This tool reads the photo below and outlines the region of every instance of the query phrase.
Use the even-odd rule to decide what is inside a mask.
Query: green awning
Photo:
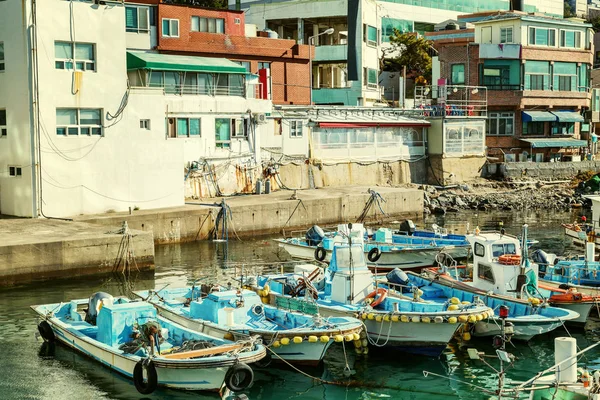
[[[220,73],[237,74],[247,74],[245,67],[232,61],[221,58],[214,58],[190,56],[183,56],[141,52],[127,52],[127,69],[132,70],[141,69],[190,72]]]
[[[552,121],[556,121],[557,117],[550,112],[544,111],[522,111],[522,122],[534,122],[541,121],[539,122]]]
[[[559,122],[584,122],[584,119],[582,115],[577,112],[567,111],[555,111],[551,113],[553,114],[557,117]]]
[[[587,146],[587,141],[583,140],[572,139],[564,138],[543,138],[538,139],[519,139],[530,144],[532,148],[554,148],[577,147],[583,147]]]

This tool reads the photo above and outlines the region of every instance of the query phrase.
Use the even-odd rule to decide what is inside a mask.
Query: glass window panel
[[[211,18],[209,18],[208,21],[208,32],[213,33],[217,32],[216,31],[216,23],[215,19]]]
[[[377,84],[377,70],[373,69],[368,69],[368,83],[371,84]]]
[[[191,18],[191,30],[194,31],[199,31],[199,17],[194,16],[192,17]]]
[[[200,129],[200,119],[190,119],[189,122],[189,135],[192,136],[199,136],[201,132]]]
[[[216,19],[216,32],[219,33],[224,33],[224,19]]]
[[[56,125],[77,125],[77,109],[56,109]]]
[[[89,135],[90,133],[90,128],[88,127],[81,127],[81,129],[80,130],[82,135]]]
[[[208,74],[198,74],[198,85],[199,93],[202,94],[207,94],[211,92],[212,90],[212,79],[213,79],[212,75]]]
[[[181,119],[177,118],[177,135],[180,136],[187,136],[188,134],[188,119],[183,118]]]
[[[219,141],[226,141],[230,140],[230,131],[231,129],[230,124],[230,120],[228,119],[216,119],[215,122],[215,126],[216,140]]]
[[[80,125],[101,125],[101,114],[100,109],[80,109]]]
[[[72,44],[68,42],[55,42],[55,57],[61,59],[72,59],[73,57],[72,48]]]
[[[4,43],[2,42],[0,42],[0,61],[4,61]]]
[[[200,18],[199,25],[199,31],[202,32],[208,32],[208,22],[207,18]]]
[[[67,134],[70,135],[78,135],[79,131],[79,128],[77,127],[71,127],[67,128]]]
[[[535,28],[535,44],[538,45],[548,45],[548,30],[546,29]]]
[[[178,25],[179,21],[177,20],[171,20],[171,30],[170,35],[174,37],[178,37],[179,36],[179,32]]]
[[[170,27],[169,20],[167,19],[163,19],[162,22],[162,35],[165,36],[170,36]]]
[[[76,43],[75,46],[75,59],[87,61],[88,60],[94,60],[94,55],[93,46],[92,44]]]
[[[145,7],[138,7],[138,26],[139,30],[147,31],[149,28],[149,8]]]
[[[464,74],[465,68],[464,64],[453,64],[451,67],[451,83],[454,84],[464,84],[465,80],[465,78]]]
[[[76,66],[76,70],[83,71],[85,70],[84,66],[84,62],[76,62],[75,65]]]
[[[0,125],[4,126],[7,125],[6,116],[6,110],[0,110]]]
[[[56,131],[57,135],[67,136],[66,135],[66,128],[62,127],[57,127]]]
[[[131,7],[127,6],[125,7],[126,17],[126,27],[128,31],[136,31],[138,26],[138,20],[137,7]]]
[[[528,42],[530,45],[534,45],[535,43],[535,28],[531,27],[529,29],[529,33]]]
[[[548,45],[551,46],[555,46],[556,44],[556,30],[554,29],[549,29],[548,32]]]
[[[179,84],[179,73],[177,72],[168,71],[164,72],[164,83],[165,91],[168,93],[173,93],[178,90],[177,89]]]
[[[164,79],[163,72],[161,71],[151,71],[150,74],[150,87],[163,87]]]
[[[91,128],[92,130],[92,135],[102,135],[102,128],[100,127],[95,127]]]
[[[229,81],[230,85],[230,94],[239,96],[243,95],[243,77],[244,76],[235,74],[228,77],[230,77]]]

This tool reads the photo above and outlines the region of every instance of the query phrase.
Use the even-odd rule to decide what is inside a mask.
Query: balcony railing
[[[486,84],[488,85],[483,84],[482,86],[484,86],[489,90],[495,90],[493,91],[503,90],[518,91],[523,90],[522,85],[518,84],[494,84],[496,85]]]
[[[464,117],[487,116],[487,88],[482,86],[416,86],[414,97],[415,109],[423,110],[423,116],[428,117]]]
[[[229,96],[260,99],[261,97],[260,83],[248,83],[244,86],[220,86],[182,85],[178,84],[174,85],[151,85],[148,87],[135,87],[135,89],[139,89],[162,90],[163,94],[184,95],[196,95],[219,96]]]

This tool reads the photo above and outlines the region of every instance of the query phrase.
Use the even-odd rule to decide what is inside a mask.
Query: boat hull
[[[596,296],[600,296],[600,287],[586,286],[568,283],[568,286],[577,289],[577,292],[582,294]],[[539,282],[550,289],[560,289],[559,286],[565,283],[561,282],[557,282],[539,278]]]
[[[513,339],[519,340],[528,341],[537,335],[549,332],[557,328],[562,325],[562,321],[556,320],[555,319],[551,320],[535,322],[529,321],[521,321],[517,318],[508,318],[507,321],[513,323],[514,327],[514,332]],[[475,325],[474,331],[474,335],[479,337],[500,335],[502,321],[498,318],[491,318],[486,320],[480,321]]]
[[[579,313],[579,317],[575,319],[565,322],[570,325],[584,326],[588,320],[589,315],[591,310],[597,306],[594,302],[565,303],[549,303],[555,307],[559,307]]]

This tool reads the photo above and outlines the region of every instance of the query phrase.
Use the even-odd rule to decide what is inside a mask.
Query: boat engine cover
[[[388,282],[400,285],[406,286],[409,284],[409,280],[408,276],[404,271],[399,268],[395,268],[387,274],[386,275]]]

